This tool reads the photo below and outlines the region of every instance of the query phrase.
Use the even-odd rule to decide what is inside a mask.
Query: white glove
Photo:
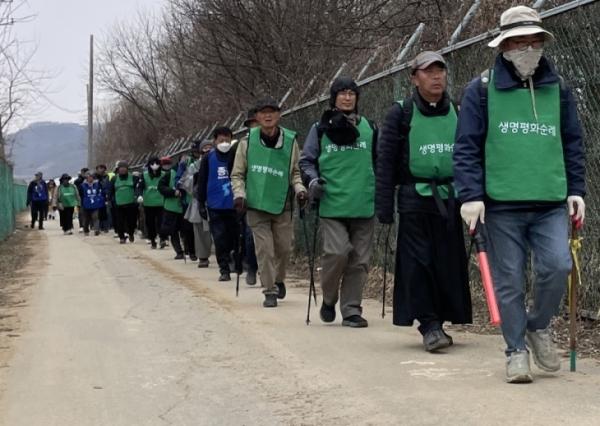
[[[568,196],[567,201],[569,212],[569,216],[573,217],[577,221],[584,222],[585,214],[585,204],[583,198],[580,196]]]
[[[144,196],[138,196],[137,201],[138,204],[142,204],[144,200],[143,197]]]
[[[461,216],[468,226],[470,231],[474,230],[476,226],[478,221],[485,224],[485,206],[483,201],[471,201],[463,203],[460,210]]]

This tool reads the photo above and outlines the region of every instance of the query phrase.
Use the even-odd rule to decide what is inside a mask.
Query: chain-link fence
[[[596,46],[600,36],[600,2],[593,0],[579,0],[565,3],[543,13],[544,26],[554,33],[557,42],[547,47],[545,54],[552,59],[577,98],[579,114],[584,130],[587,159],[587,215],[582,258],[583,287],[581,298],[583,307],[590,316],[596,316],[600,308],[600,242],[598,226],[600,221],[599,203],[600,169],[600,148],[597,142],[600,137],[600,127],[596,121],[600,114],[600,51]],[[384,116],[395,100],[402,99],[411,92],[408,60],[416,55],[420,49],[419,43],[407,46],[406,62],[358,82],[361,90],[359,106],[360,113],[378,123],[382,123]],[[492,65],[496,52],[486,45],[497,31],[495,30],[439,50],[448,61],[449,75],[449,92],[454,99],[459,100],[463,87],[472,79]],[[292,108],[284,112],[282,122],[284,126],[297,130],[301,144],[312,124],[319,119],[327,104],[327,99],[323,97]],[[213,129],[207,128],[195,135],[175,141],[159,152],[148,153],[131,159],[130,164],[141,166],[152,155],[177,155],[186,151],[191,140],[208,137]],[[378,237],[382,232],[377,228],[374,246],[373,264],[380,273],[384,255],[384,237]],[[297,221],[295,242],[297,255],[306,252],[304,233],[301,222]],[[314,229],[314,218],[310,215],[306,218],[310,237]],[[241,117],[237,117],[231,124],[240,122]],[[242,133],[242,128],[235,133]]]
[[[26,196],[27,186],[25,182],[15,182],[13,179],[13,171],[10,165],[0,159],[0,242],[15,230],[15,214],[24,209],[26,204]]]

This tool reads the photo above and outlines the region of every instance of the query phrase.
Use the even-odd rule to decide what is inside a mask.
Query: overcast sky
[[[17,37],[22,41],[32,42],[38,47],[31,67],[37,71],[43,71],[54,77],[45,84],[50,89],[47,93],[50,102],[40,100],[40,104],[26,113],[25,122],[19,123],[19,127],[38,121],[74,122],[83,124],[87,123],[86,100],[86,90],[89,54],[89,35],[94,34],[97,42],[116,20],[126,20],[135,16],[137,10],[141,9],[159,12],[167,0],[27,0],[25,7],[19,10],[15,18],[25,15],[35,15],[30,22],[18,23],[14,27]],[[101,96],[96,92],[99,102]]]

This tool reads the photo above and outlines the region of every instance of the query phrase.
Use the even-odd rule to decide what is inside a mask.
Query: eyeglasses
[[[515,49],[522,51],[526,50],[530,47],[534,49],[540,49],[544,47],[545,40],[541,39],[543,40],[510,40],[511,46]]]

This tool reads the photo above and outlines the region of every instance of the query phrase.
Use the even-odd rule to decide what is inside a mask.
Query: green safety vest
[[[65,208],[69,208],[78,206],[77,196],[77,189],[72,183],[68,187],[60,184],[60,202]]]
[[[164,203],[164,198],[158,190],[158,183],[163,174],[162,171],[159,176],[155,177],[151,177],[148,171],[144,171],[143,175],[144,183],[145,183],[143,195],[144,200],[143,205],[147,207],[162,207]]]
[[[498,201],[541,201],[556,202],[565,200],[567,195],[567,184],[560,125],[560,89],[558,83],[535,88],[534,92],[538,119],[533,112],[532,99],[529,87],[509,90],[496,90],[492,71],[488,89],[488,129],[485,148],[485,170],[486,192],[490,199]]]
[[[183,213],[183,209],[180,197],[164,197],[164,210],[179,214]],[[175,181],[176,171],[170,169],[169,174],[170,172],[169,188],[175,188]]]
[[[264,146],[260,139],[260,126],[250,130],[248,140],[247,153],[246,191],[247,203],[249,208],[275,214],[280,214],[284,211],[290,186],[290,175],[292,153],[296,132],[280,127],[283,137],[283,145],[279,148],[271,148]]]
[[[452,159],[457,122],[457,116],[454,106],[451,104],[447,115],[441,116],[426,116],[413,104],[409,135],[409,167],[411,175],[417,180],[433,180],[443,182],[453,178],[453,159]],[[414,187],[421,196],[433,196],[431,184],[426,182],[417,182]],[[448,185],[439,184],[438,191],[440,198],[448,199]]]
[[[318,159],[320,176],[325,180],[325,193],[320,202],[319,211],[320,217],[337,218],[369,218],[374,216],[374,206],[375,178],[373,164],[373,129],[366,118],[361,118],[356,127],[360,134],[353,145],[338,145],[332,142],[326,134],[322,135],[320,143],[320,154]]]
[[[115,190],[115,201],[117,206],[120,206],[135,203],[134,185],[133,178],[132,174],[128,173],[127,179],[121,179],[119,175],[116,175],[114,184]]]

